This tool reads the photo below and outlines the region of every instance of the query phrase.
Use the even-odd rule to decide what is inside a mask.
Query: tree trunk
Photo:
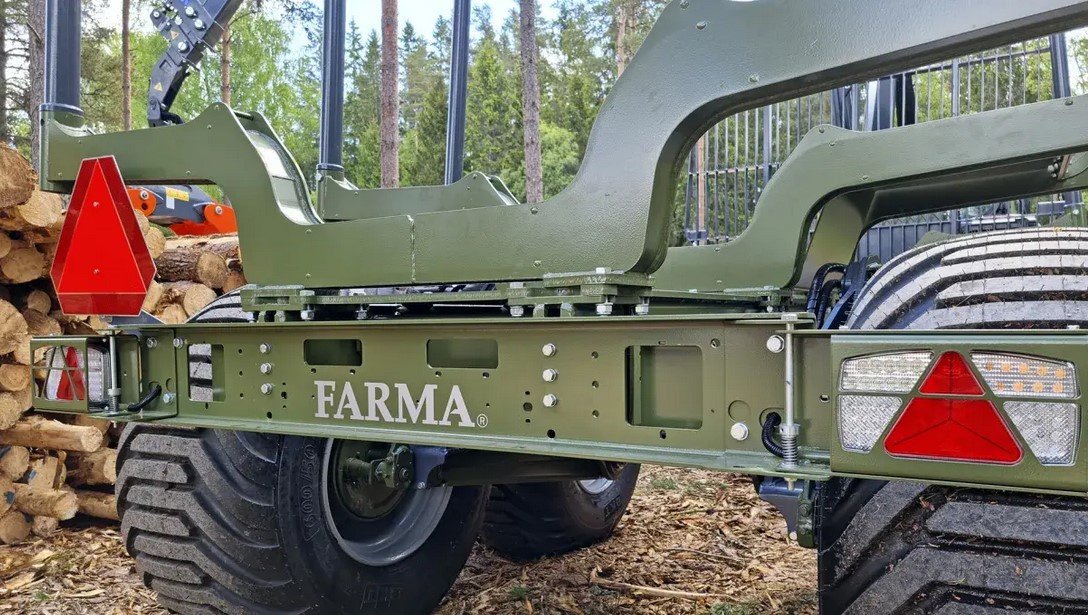
[[[232,60],[231,49],[232,35],[230,23],[224,27],[223,34],[220,45],[220,100],[227,105],[231,105],[232,94],[231,73],[231,64]]]
[[[397,0],[382,0],[382,15],[381,19],[382,35],[381,49],[380,154],[381,188],[394,188],[399,186],[399,82],[398,59],[398,11]]]
[[[11,26],[8,14],[8,4],[6,0],[0,0],[0,144],[12,144],[12,134],[8,111],[9,107],[8,100],[9,93],[8,80],[8,66],[9,58],[7,37]]]
[[[615,42],[617,70],[617,78],[623,73],[629,61],[629,52],[627,46],[627,38],[629,29],[634,25],[634,9],[630,5],[630,0],[619,0],[617,4],[616,25],[616,38]]]
[[[536,23],[536,0],[520,0],[520,23],[522,79],[523,124],[526,183],[526,202],[535,203],[543,201],[544,194],[540,136],[540,92],[537,73],[538,53]]]
[[[29,124],[31,163],[35,169],[40,169],[40,125],[38,121],[39,109],[43,102],[45,58],[44,49],[45,0],[29,0],[28,13],[28,39],[29,59],[28,63],[29,81],[29,90],[26,96],[27,107],[26,111],[31,120]]]
[[[121,31],[121,53],[122,57],[121,76],[121,84],[122,126],[125,131],[132,129],[132,89],[130,31],[130,22],[131,0],[122,0],[121,5],[122,16]]]

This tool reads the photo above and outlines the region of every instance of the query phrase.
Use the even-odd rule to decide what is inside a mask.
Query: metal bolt
[[[315,316],[315,310],[311,308],[301,309],[299,313],[301,320],[306,321],[310,321],[314,320]]]
[[[596,311],[597,315],[602,316],[610,316],[613,312],[613,304],[610,302],[605,302],[596,305]]]
[[[262,354],[269,354],[272,348],[271,344],[267,343],[261,343],[259,346],[259,352]]]
[[[524,316],[525,312],[524,306],[516,305],[518,306],[510,306],[509,309],[510,316],[516,318],[520,318]]]
[[[542,402],[545,407],[552,408],[556,406],[560,402],[557,396],[551,393],[544,395]]]
[[[548,368],[550,369],[543,370],[542,377],[545,382],[555,382],[559,375],[557,370]]]
[[[174,347],[175,348],[179,348],[179,349],[184,346],[185,342],[183,339],[179,338],[174,338],[172,343]]]
[[[785,341],[783,337],[779,335],[771,335],[766,342],[766,346],[769,351],[776,354],[783,352],[785,348]]]
[[[634,311],[636,315],[643,316],[650,314],[650,307],[649,303],[641,303],[635,306]]]
[[[557,348],[555,344],[551,343],[546,343],[542,348],[542,354],[547,357],[555,356],[557,352]]]
[[[742,422],[738,422],[731,425],[730,434],[736,441],[745,441],[749,436],[749,430],[746,424]]]
[[[262,374],[270,374],[273,370],[273,365],[270,363],[262,363],[259,368]]]
[[[153,20],[157,20],[161,19],[162,15],[162,13],[158,10],[153,10],[151,14]]]
[[[148,338],[146,341],[146,346],[148,349],[152,349],[158,346],[158,342],[156,338]]]
[[[169,392],[165,392],[162,396],[162,402],[166,404],[171,404],[174,400],[174,394]]]
[[[270,383],[263,383],[260,388],[261,392],[266,395],[270,395],[273,391],[274,386]]]
[[[188,52],[189,48],[190,48],[188,43],[183,41],[178,44],[178,50],[184,53]]]
[[[596,267],[595,269],[595,273],[598,274],[605,274],[609,273],[609,269],[606,267]]]
[[[186,16],[190,18],[192,18],[196,16],[196,10],[191,6],[187,6],[184,11]]]
[[[201,19],[195,19],[193,23],[195,29],[199,31],[204,30],[206,26],[205,22]]]
[[[707,24],[707,21],[699,21],[696,25],[697,30],[702,30],[706,28]]]
[[[222,215],[224,211],[222,206],[217,205],[214,209],[214,213],[218,215]]]

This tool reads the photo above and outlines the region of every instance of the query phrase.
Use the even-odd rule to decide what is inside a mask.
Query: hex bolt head
[[[737,422],[732,425],[730,429],[730,434],[732,438],[738,441],[745,441],[749,436],[749,430],[746,424],[742,422]]]
[[[174,400],[174,394],[169,392],[165,392],[162,396],[162,402],[166,404],[171,404]]]
[[[597,315],[603,316],[607,316],[613,314],[613,304],[609,302],[605,302],[596,305],[596,311]]]
[[[266,395],[270,395],[273,391],[274,386],[270,383],[263,383],[260,388],[261,392]]]
[[[191,6],[187,6],[184,11],[186,16],[190,18],[192,18],[196,16],[196,10]]]
[[[636,315],[643,316],[650,314],[650,305],[647,303],[641,303],[635,306],[634,311]]]
[[[542,354],[547,357],[551,357],[555,356],[557,352],[557,346],[553,343],[546,343],[542,348]]]
[[[272,348],[271,344],[267,343],[261,343],[259,346],[259,352],[262,354],[269,354]]]
[[[559,374],[557,370],[549,368],[543,371],[542,377],[545,382],[555,382],[558,378]]]
[[[542,402],[545,407],[552,408],[558,405],[559,401],[558,397],[555,395],[550,393],[543,396]]]
[[[520,318],[524,316],[525,312],[524,306],[509,306],[509,312],[510,316],[516,318]]]
[[[201,31],[205,29],[206,25],[203,20],[198,18],[194,20],[193,25],[196,30]]]
[[[777,354],[783,352],[785,348],[785,341],[783,337],[779,335],[771,335],[766,342],[766,348],[771,352]]]
[[[148,349],[152,349],[156,348],[158,344],[158,340],[155,338],[148,338],[146,341],[146,346]]]
[[[185,342],[183,339],[179,338],[174,338],[172,343],[174,348],[178,348],[179,349],[184,346]]]
[[[178,44],[178,50],[184,53],[189,51],[189,44],[183,41]]]
[[[608,274],[609,272],[609,268],[607,267],[596,267],[595,269],[595,273],[598,274]]]
[[[273,365],[270,363],[262,363],[259,368],[262,374],[270,374],[273,370]]]

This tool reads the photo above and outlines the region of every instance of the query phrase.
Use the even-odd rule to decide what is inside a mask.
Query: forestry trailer
[[[695,140],[720,119],[746,110],[944,59],[1088,24],[1088,0],[673,0],[610,93],[591,132],[580,172],[567,190],[541,204],[518,203],[499,179],[476,173],[442,187],[362,191],[344,177],[341,165],[344,0],[326,1],[320,168],[313,189],[264,117],[217,103],[187,122],[168,112],[172,98],[240,1],[168,0],[153,10],[170,47],[152,78],[151,129],[93,135],[79,108],[79,1],[48,0],[46,104],[42,107],[42,188],[74,195],[53,274],[67,312],[124,314],[138,308],[154,267],[135,234],[125,185],[217,185],[235,208],[249,286],[223,297],[182,326],[129,318],[101,335],[36,339],[37,408],[129,422],[120,446],[117,493],[126,547],[163,604],[180,613],[424,613],[434,608],[455,580],[477,536],[501,554],[528,559],[588,545],[608,536],[625,510],[642,462],[744,473],[787,517],[791,538],[816,550],[822,613],[1088,613],[1088,421],[1080,390],[1088,371],[1088,233],[1074,224],[968,235],[911,249],[880,268],[843,267],[867,229],[891,218],[1045,194],[1074,193],[1088,186],[1088,97],[1076,96],[879,131],[861,132],[825,125],[811,129],[762,192],[749,228],[729,243],[668,248],[677,182]],[[810,297],[841,277],[835,320],[811,310]]]

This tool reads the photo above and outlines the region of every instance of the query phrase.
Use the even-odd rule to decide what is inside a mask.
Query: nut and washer
[[[271,383],[263,383],[260,388],[261,392],[266,395],[270,395],[273,391],[274,387]]]
[[[543,371],[542,377],[545,382],[555,382],[559,375],[558,371],[550,368]]]
[[[516,318],[520,318],[524,316],[525,312],[524,306],[517,305],[509,307],[509,312],[510,316]]]
[[[270,374],[273,370],[273,365],[270,363],[262,363],[259,368],[262,374]]]
[[[181,338],[174,338],[172,343],[174,348],[179,348],[179,349],[185,345],[185,341]]]
[[[745,441],[749,436],[749,429],[745,423],[741,422],[737,422],[732,425],[730,429],[730,434],[732,438],[738,441]]]
[[[557,346],[553,343],[546,343],[542,348],[542,354],[547,357],[551,357],[556,355],[557,351]]]
[[[544,396],[542,402],[545,407],[551,408],[555,407],[559,402],[559,398],[555,395],[550,393],[545,395]]]
[[[259,346],[259,352],[262,354],[269,354],[272,348],[271,344],[267,343],[261,343]]]
[[[146,346],[148,349],[152,349],[156,348],[158,344],[158,340],[155,338],[148,338],[146,341]]]

